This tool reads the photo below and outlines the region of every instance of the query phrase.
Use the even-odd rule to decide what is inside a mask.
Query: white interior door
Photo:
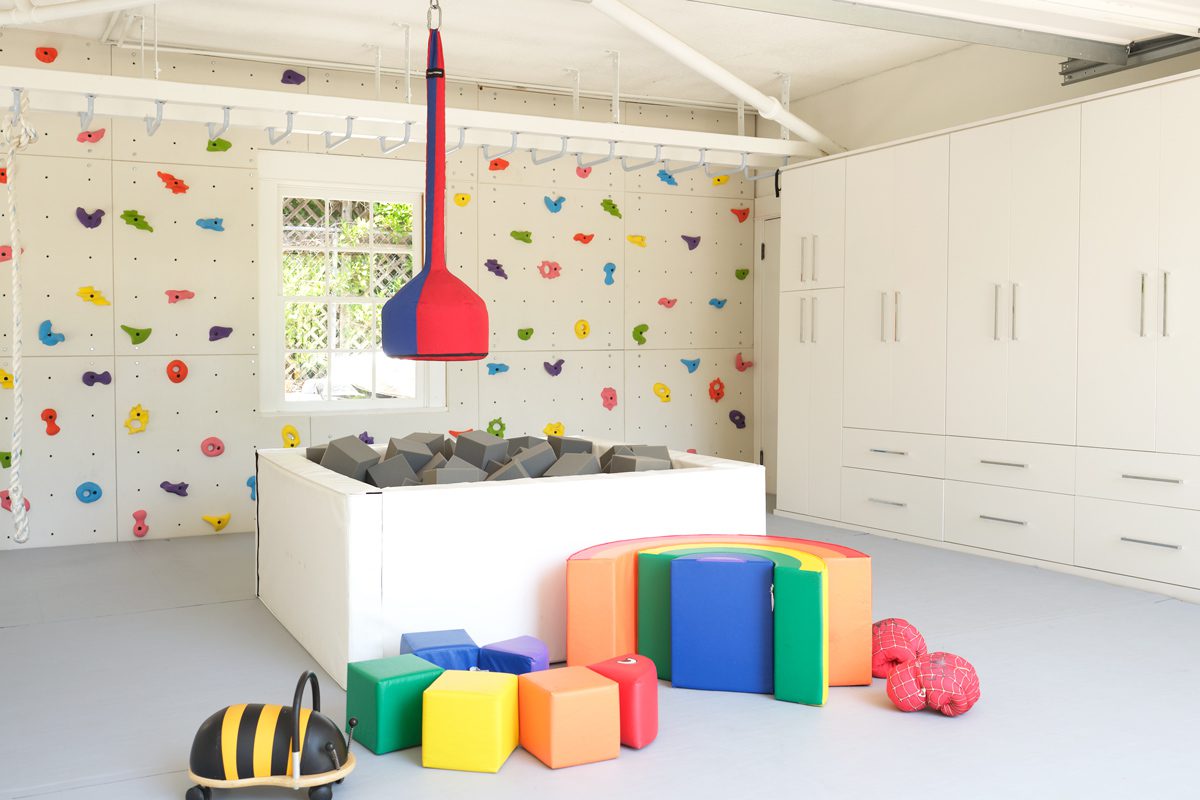
[[[778,433],[780,364],[779,351],[780,293],[779,276],[781,221],[779,217],[765,220],[759,251],[759,264],[755,275],[756,292],[762,292],[758,313],[761,323],[761,332],[755,354],[760,385],[756,396],[761,398],[758,414],[762,460],[766,473],[767,493],[776,494],[777,476],[776,453]]]
[[[776,508],[796,513],[808,513],[810,446],[809,440],[812,390],[809,336],[809,293],[785,292],[779,295],[778,398],[776,468]]]
[[[834,520],[841,519],[842,412],[843,402],[843,289],[825,289],[808,292],[809,302],[807,313],[809,349],[807,381],[810,385],[809,428],[809,480],[808,513],[814,516]]]

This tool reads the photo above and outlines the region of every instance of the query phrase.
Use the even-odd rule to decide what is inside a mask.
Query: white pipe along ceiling
[[[36,5],[28,0],[16,0],[14,8],[0,12],[0,27],[17,25],[40,24],[139,7],[147,5],[146,0],[77,0],[47,5]],[[157,3],[170,2],[170,0],[157,0]]]

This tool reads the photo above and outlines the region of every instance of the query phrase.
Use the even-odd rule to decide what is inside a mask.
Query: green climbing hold
[[[617,218],[622,218],[622,214],[616,203],[611,198],[607,198],[601,201],[601,206],[604,211]]]
[[[120,325],[121,329],[129,335],[132,343],[136,345],[145,342],[150,336],[152,332],[152,328],[136,328],[125,325]]]
[[[521,328],[517,330],[517,335],[520,340],[525,341],[529,341],[534,333],[534,328]]]
[[[739,268],[735,270],[735,276],[737,280],[741,281],[745,280],[748,276],[750,272],[749,268]]]
[[[644,334],[649,330],[649,326],[646,324],[639,324],[632,329],[632,337],[639,346],[644,345],[647,341]]]
[[[518,241],[525,243],[532,243],[532,233],[529,231],[522,231],[514,230],[510,232],[511,237]]]
[[[154,228],[148,223],[147,219],[136,210],[124,210],[120,216],[127,224],[141,230],[153,232]]]
[[[209,152],[225,152],[231,149],[232,143],[225,139],[221,138],[216,138],[218,139],[208,141],[206,150]]]
[[[7,469],[11,467],[12,453],[8,451],[0,451],[0,465],[3,469]]]
[[[499,438],[504,438],[506,426],[502,418],[498,417],[489,421],[486,429],[488,433]]]

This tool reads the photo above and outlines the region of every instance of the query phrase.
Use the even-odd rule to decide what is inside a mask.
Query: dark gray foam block
[[[511,480],[530,477],[521,462],[515,461],[512,461],[502,466],[495,472],[489,475],[486,480],[491,481],[498,481]]]
[[[471,431],[458,436],[455,446],[454,455],[481,469],[490,461],[501,460],[507,456],[508,450],[507,442],[484,431]]]
[[[439,453],[433,456],[430,460],[418,473],[418,477],[423,481],[428,473],[433,471],[443,466],[447,463],[446,457]]]
[[[593,446],[591,441],[570,437],[549,436],[548,441],[555,453],[556,457],[560,457],[567,453],[591,453]]]
[[[506,440],[508,447],[508,456],[515,456],[521,449],[530,449],[542,443],[546,442],[546,440],[535,436],[521,436]]]
[[[669,450],[666,446],[633,445],[629,447],[632,451],[633,455],[647,457],[660,460],[671,461]]]
[[[614,455],[633,455],[632,449],[626,445],[614,445],[606,450],[600,457],[601,467],[607,471],[610,461]]]
[[[405,458],[414,472],[423,469],[430,461],[432,454],[424,442],[408,437],[390,439],[383,460],[389,460],[397,456]]]
[[[484,471],[475,467],[470,466],[463,468],[442,467],[423,474],[423,483],[427,485],[441,485],[482,481],[487,477]]]
[[[363,442],[355,434],[330,441],[321,461],[321,466],[360,481],[365,480],[367,469],[379,462],[380,456],[373,448]]]
[[[543,474],[544,478],[580,475],[589,475],[601,473],[599,459],[591,453],[565,453]]]
[[[441,433],[411,433],[402,438],[420,442],[425,445],[431,454],[441,452],[446,438]]]
[[[320,464],[325,452],[327,448],[327,445],[320,445],[316,446],[311,446],[306,448],[306,458],[310,461],[314,463]]]
[[[551,467],[556,460],[555,454],[549,443],[541,443],[534,447],[522,451],[513,457],[512,461],[521,464],[530,477],[539,478]]]
[[[418,483],[417,475],[407,459],[402,456],[396,456],[381,461],[367,470],[367,482],[381,488],[387,488],[407,485],[406,482]]]
[[[671,461],[642,456],[614,455],[610,462],[608,471],[614,474],[619,473],[661,470],[668,470],[672,468]]]

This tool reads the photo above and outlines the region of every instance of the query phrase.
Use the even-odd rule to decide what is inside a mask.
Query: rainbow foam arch
[[[567,664],[588,664],[638,651],[654,659],[662,678],[670,677],[670,562],[678,556],[700,552],[749,553],[775,562],[776,697],[818,705],[824,703],[826,686],[865,685],[871,683],[871,565],[869,556],[851,548],[808,540],[756,535],[701,535],[642,538],[596,545],[572,555],[567,562]]]

